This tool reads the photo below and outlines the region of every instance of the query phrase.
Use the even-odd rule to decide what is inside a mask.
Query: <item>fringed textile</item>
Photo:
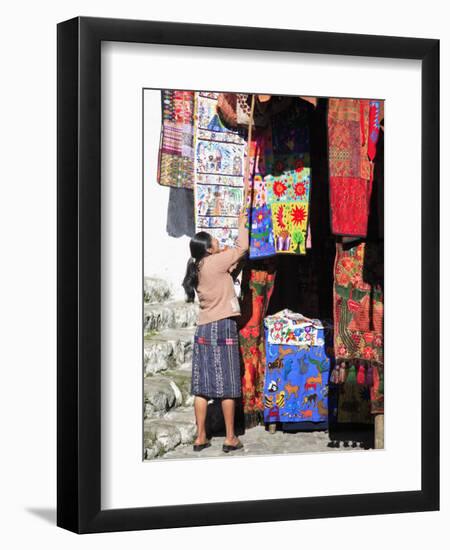
[[[174,187],[182,187],[192,189],[194,185],[194,152],[193,148],[194,128],[194,92],[177,90],[161,90],[162,114],[161,134],[158,161],[157,180],[160,185]]]
[[[343,99],[329,98],[328,119],[329,165],[330,200],[331,220],[332,232],[336,235],[366,237],[373,173],[373,161],[375,157],[376,143],[378,138],[380,118],[380,101],[373,101],[358,99]]]
[[[242,385],[243,405],[247,427],[255,424],[262,419],[264,407],[263,398],[265,366],[264,319],[274,287],[276,274],[274,270],[267,268],[266,270],[260,269],[252,269],[244,271],[242,285],[241,317],[240,321],[242,325],[239,331],[240,348],[243,365]]]
[[[338,384],[366,385],[370,388],[371,394],[372,412],[380,412],[383,406],[384,383],[383,326],[383,292],[380,284],[371,285],[363,280],[366,243],[359,243],[352,247],[346,247],[341,243],[337,243],[334,273],[334,346],[336,361],[336,365],[331,375],[331,382]]]

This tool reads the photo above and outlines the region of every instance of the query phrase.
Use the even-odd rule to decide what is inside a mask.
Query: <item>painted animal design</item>
[[[286,390],[288,394],[288,398],[290,398],[293,394],[297,399],[298,397],[299,385],[293,385],[289,382],[288,381],[285,385],[285,390]]]
[[[273,397],[272,395],[270,396],[265,395],[264,398],[264,404],[265,408],[272,408],[273,404]]]
[[[278,391],[279,384],[280,382],[280,378],[276,379],[278,380],[271,380],[269,384],[268,385],[268,392],[269,392],[273,393]]]
[[[305,361],[304,357],[302,357],[296,362],[298,362],[299,370],[300,370],[300,374],[304,374],[303,375],[307,373],[309,366],[307,362]]]
[[[319,371],[318,376],[314,377],[308,377],[304,385],[304,390],[306,391],[310,389],[316,390],[317,389],[317,385],[321,385],[322,383],[322,376],[320,372]]]
[[[283,362],[281,358],[282,357],[279,357],[272,362],[268,362],[268,368],[269,370],[273,370],[283,368]]]
[[[317,403],[318,411],[319,415],[324,416],[328,416],[328,409],[329,408],[325,407],[323,400],[319,400]]]
[[[302,411],[300,413],[301,418],[305,419],[306,418],[312,418],[312,413],[314,412],[310,409]]]
[[[303,402],[305,404],[308,406],[310,405],[314,406],[316,404],[318,396],[316,393],[314,393],[304,397]]]
[[[284,363],[284,371],[285,377],[288,377],[294,366],[294,361],[290,358],[288,358]]]
[[[284,407],[285,403],[285,391],[281,391],[276,397],[276,403],[279,408],[280,408]]]
[[[280,346],[279,352],[278,350],[280,360],[281,359],[284,359],[287,355],[295,353],[296,350],[291,347],[290,347],[286,349],[282,349]]]

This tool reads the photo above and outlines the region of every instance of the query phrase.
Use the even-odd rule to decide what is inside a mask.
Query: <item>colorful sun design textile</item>
[[[273,228],[276,252],[279,253],[299,253],[304,254],[306,250],[307,224],[307,217],[308,203],[276,203],[271,205],[272,210]]]
[[[361,243],[346,250],[341,243],[337,243],[337,247],[334,274],[335,278],[334,287],[334,345],[336,365],[331,376],[334,383],[352,383],[369,386],[371,394],[372,412],[379,412],[383,407],[384,384],[383,347],[383,293],[380,285],[371,285],[363,281],[362,275],[364,263],[365,243]]]
[[[251,184],[253,193],[252,200],[250,243],[250,258],[259,258],[281,253],[304,254],[306,250],[311,174],[309,148],[309,130],[307,120],[307,111],[301,103],[294,101],[289,108],[274,115],[268,128],[255,130],[255,144],[251,149],[251,157],[255,156]]]
[[[302,346],[321,346],[325,345],[325,341],[318,335],[323,333],[324,328],[321,321],[317,319],[310,319],[299,313],[295,313],[287,308],[265,319],[265,326],[267,330],[267,341],[272,344],[276,344]]]
[[[243,175],[246,152],[246,143],[241,134],[237,131],[226,128],[221,121],[217,112],[217,101],[219,94],[212,92],[196,92],[195,97],[195,120],[196,124],[195,147],[195,164],[196,226],[197,231],[205,230],[219,240],[221,246],[234,246],[238,231],[238,218],[243,199]]]
[[[158,165],[157,180],[160,185],[175,187],[194,188],[194,151],[193,147],[194,129],[194,92],[175,90],[161,90],[162,110],[162,121]]]
[[[269,343],[266,331],[266,372],[264,390],[264,420],[269,423],[280,422],[318,422],[323,430],[323,423],[328,421],[328,382],[330,361],[325,351],[325,346],[300,346],[273,344]],[[320,330],[319,337],[324,338],[323,329]]]
[[[307,111],[301,103],[295,101],[290,108],[277,114],[272,119],[272,147],[273,155],[268,158],[266,179],[267,195],[267,202],[271,206],[275,249],[277,253],[306,254],[306,248],[311,174],[309,148],[309,132]]]
[[[373,173],[373,162],[378,137],[379,125],[380,101],[374,101],[354,99],[338,99],[330,98],[328,114],[329,172],[331,219],[332,232],[336,235],[365,237],[367,233],[367,228]]]
[[[245,323],[239,332],[240,349],[243,363],[242,390],[244,413],[250,424],[258,421],[258,417],[262,417],[264,407],[263,400],[265,365],[264,328],[263,324],[264,316],[267,310],[274,286],[276,273],[257,269],[251,269],[250,272],[245,272],[243,278],[243,298],[241,303],[242,319]]]

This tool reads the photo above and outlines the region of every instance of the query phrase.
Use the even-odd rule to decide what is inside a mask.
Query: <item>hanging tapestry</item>
[[[266,158],[271,154],[272,148],[272,132],[270,127],[266,129],[256,128],[249,148],[250,152],[250,188],[249,199],[251,202],[250,225],[249,237],[250,239],[250,249],[249,254],[250,258],[262,258],[271,256],[275,254],[275,249],[273,233],[272,214],[270,206],[267,203],[267,193],[265,176],[266,174]]]
[[[219,240],[220,246],[233,246],[237,237],[239,212],[243,202],[243,174],[246,151],[246,143],[240,132],[228,129],[221,121],[217,111],[217,101],[219,94],[214,92],[198,92],[195,96],[195,120],[196,124],[195,147],[195,169],[196,231],[206,231]]]
[[[286,109],[272,115],[271,124],[267,129],[255,132],[256,158],[251,183],[253,193],[251,219],[250,246],[250,258],[266,257],[278,253],[305,254],[306,248],[311,177],[309,146],[309,134],[307,110],[303,102],[292,101]]]
[[[235,128],[237,127],[237,94],[233,93],[220,93],[218,97],[217,104],[217,111],[222,121],[225,124],[230,127]]]
[[[194,152],[193,148],[194,128],[194,92],[175,90],[161,90],[162,114],[162,121],[158,161],[157,180],[160,185],[175,187],[194,188]]]
[[[269,423],[280,422],[319,422],[322,429],[324,422],[328,421],[328,382],[330,362],[325,349],[325,345],[293,345],[291,339],[284,340],[280,343],[275,344],[269,342],[268,333],[269,328],[279,322],[280,314],[276,314],[276,319],[265,318],[266,368],[264,391],[264,420]],[[324,327],[315,319],[318,341],[325,341]],[[308,325],[301,328],[297,327],[300,332],[312,325]],[[303,337],[299,337],[298,341],[304,341]]]
[[[267,341],[272,344],[285,344],[301,346],[322,346],[326,343],[319,335],[323,333],[323,326],[320,320],[316,319],[310,319],[299,313],[295,313],[287,309],[285,309],[265,319],[265,324],[267,331]]]
[[[336,235],[357,236],[366,237],[373,173],[373,164],[378,136],[379,125],[380,101],[374,101],[355,99],[340,99],[330,98],[328,112],[329,175],[331,220],[332,232]]]
[[[283,253],[306,254],[306,248],[308,217],[311,176],[309,145],[308,111],[304,103],[297,100],[292,102],[291,107],[272,117],[272,147],[273,155],[269,160],[268,173],[266,180],[268,205],[271,204],[275,247],[277,253]]]
[[[334,273],[335,280],[333,297],[334,301],[334,344],[336,364],[332,374],[332,382],[337,383],[353,383],[370,386],[371,390],[371,399],[374,412],[382,407],[384,390],[383,343],[383,291],[380,284],[371,285],[363,280],[363,274],[366,243],[360,243],[352,247],[347,248],[341,243],[337,243]]]
[[[261,266],[262,269],[252,269],[244,271],[242,285],[241,317],[240,321],[241,327],[239,333],[240,348],[243,364],[242,387],[243,407],[246,418],[246,426],[250,427],[258,423],[264,410],[263,401],[265,362],[264,329],[263,322],[273,290],[276,275],[274,269],[269,266]]]
[[[250,125],[251,103],[252,94],[236,94],[236,123],[246,128]],[[255,96],[255,102],[253,116],[253,126],[260,127],[266,127],[270,120],[270,113],[267,109],[266,105],[258,100],[258,96]]]
[[[220,93],[218,97],[217,110],[221,119],[228,127],[235,128],[239,126],[248,129],[250,123],[251,105],[252,94]],[[253,126],[266,127],[270,120],[270,114],[266,105],[258,100],[258,96],[255,96],[255,102],[253,116]]]

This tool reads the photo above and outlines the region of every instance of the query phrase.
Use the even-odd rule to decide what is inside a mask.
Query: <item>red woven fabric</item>
[[[367,233],[367,228],[372,180],[373,166],[368,156],[369,136],[369,114],[370,104],[369,100],[349,99],[338,99],[330,98],[328,116],[329,160],[330,201],[332,232],[336,235],[365,237]]]
[[[275,277],[275,272],[253,269],[245,275],[246,281],[243,280],[244,297],[241,305],[243,325],[239,332],[240,348],[243,363],[242,390],[244,413],[248,415],[263,413],[264,408],[263,399],[265,368],[265,354],[263,322],[274,287]]]

